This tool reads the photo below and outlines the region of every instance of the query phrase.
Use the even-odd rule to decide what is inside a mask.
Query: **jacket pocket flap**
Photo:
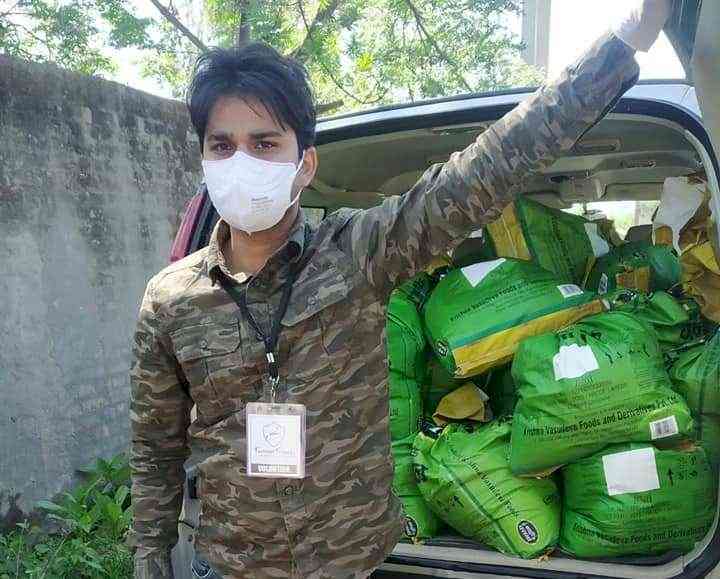
[[[180,363],[189,362],[193,360],[231,353],[238,349],[241,341],[240,337],[239,320],[234,317],[229,317],[224,320],[205,324],[184,327],[174,331],[170,335],[176,357]]]

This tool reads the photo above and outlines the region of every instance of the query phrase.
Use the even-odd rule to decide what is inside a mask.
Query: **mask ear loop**
[[[293,199],[292,197],[290,202],[286,208],[286,210],[294,204],[298,200],[302,193],[303,188],[301,188],[296,195]],[[302,166],[304,161],[305,151],[304,149],[302,155],[294,176],[293,179],[298,175],[302,168]]]

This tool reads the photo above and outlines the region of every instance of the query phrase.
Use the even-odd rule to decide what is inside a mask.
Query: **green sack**
[[[670,370],[670,377],[676,391],[685,398],[696,422],[696,436],[706,449],[712,464],[717,468],[720,463],[720,331],[706,343],[688,350],[680,355]]]
[[[404,439],[393,441],[391,447],[393,457],[394,465],[393,488],[397,495],[412,494],[417,493],[417,481],[415,477],[412,452],[413,452],[413,444],[416,434],[412,434]]]
[[[415,467],[419,488],[428,505],[445,522],[466,537],[480,542],[507,554],[528,558],[540,556],[552,550],[558,539],[560,522],[560,501],[555,483],[550,479],[523,479],[513,476],[510,471],[507,458],[510,427],[507,421],[497,420],[486,425],[475,428],[457,423],[448,425],[436,438],[430,433],[420,432],[415,439]]]
[[[517,401],[517,389],[511,371],[511,365],[507,365],[499,368],[493,369],[489,376],[485,390],[490,399],[491,409],[496,417],[513,415]]]
[[[513,362],[512,373],[518,388],[518,400],[513,420],[510,465],[515,474],[540,474],[592,454],[613,443],[670,440],[691,436],[694,428],[689,409],[683,398],[672,390],[657,338],[651,328],[631,314],[615,311],[590,317],[561,331],[527,339],[520,346]]]
[[[674,550],[688,552],[710,530],[715,514],[716,490],[712,473],[704,450],[699,447],[689,450],[661,450],[647,444],[628,443],[608,447],[601,452],[573,463],[562,469],[564,496],[564,509],[560,546],[566,552],[580,558],[613,557],[631,555],[652,555]]]
[[[686,400],[691,411],[697,415],[712,414],[720,416],[720,331],[712,339],[681,354],[670,370],[670,377],[676,391],[680,393]]]
[[[427,369],[427,377],[421,389],[422,404],[424,417],[432,423],[432,417],[435,412],[438,405],[444,396],[456,390],[466,382],[462,380],[456,380],[443,366],[432,353],[428,356]]]
[[[693,339],[696,332],[696,320],[691,320],[689,312],[690,308],[687,303],[682,303],[668,293],[660,291],[649,294],[627,290],[617,290],[609,299],[613,310],[630,313],[647,324],[654,330],[662,351],[665,352],[683,346]]]
[[[404,520],[403,528],[405,537],[415,543],[421,542],[436,537],[440,530],[441,522],[426,503],[418,489],[416,489],[415,494],[398,495],[401,502]]]
[[[681,280],[681,268],[679,259],[670,246],[662,245],[654,245],[650,242],[639,241],[625,243],[596,260],[590,272],[584,287],[599,294],[606,294],[618,288],[634,289],[645,292],[651,292],[659,290],[666,290],[679,284]]]
[[[403,508],[404,519],[404,531],[406,538],[415,542],[425,540],[433,537],[438,533],[440,523],[438,519],[426,504],[419,490],[415,476],[413,458],[413,443],[416,435],[412,434],[404,439],[392,442],[392,451],[394,463],[393,491],[400,500]]]
[[[393,440],[401,439],[417,432],[422,414],[422,407],[420,389],[426,378],[427,345],[418,308],[429,294],[432,284],[429,274],[421,273],[393,291],[388,304],[386,326],[388,364],[389,368],[388,379],[390,402],[390,433]]]
[[[531,260],[546,270],[552,272],[561,282],[581,284],[584,279],[589,260],[606,254],[612,247],[599,223],[550,207],[521,196],[504,210],[500,218],[486,227],[497,256]]]
[[[696,433],[698,442],[705,450],[709,460],[716,474],[720,469],[720,415],[714,414],[705,414],[694,417],[697,425]]]
[[[455,378],[465,378],[481,374],[492,368],[509,362],[521,340],[527,337],[562,327],[603,309],[602,303],[592,294],[585,292],[573,284],[563,284],[551,273],[530,262],[503,258],[490,262],[483,262],[451,271],[439,282],[427,301],[423,310],[426,334],[441,363]]]

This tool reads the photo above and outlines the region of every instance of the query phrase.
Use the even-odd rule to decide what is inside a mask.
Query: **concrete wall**
[[[137,309],[147,279],[167,263],[169,248],[183,208],[199,180],[198,150],[184,106],[106,81],[65,72],[54,67],[29,64],[0,56],[0,523],[9,524],[32,509],[36,500],[53,496],[73,482],[74,470],[100,456],[109,457],[125,449],[128,441],[128,414],[130,346]]]

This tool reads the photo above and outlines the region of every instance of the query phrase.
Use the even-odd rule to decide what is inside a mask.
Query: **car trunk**
[[[530,180],[519,194],[527,195],[547,205],[561,209],[598,207],[625,202],[650,205],[660,199],[664,178],[693,174],[704,169],[712,192],[714,215],[720,215],[720,197],[717,184],[717,159],[711,144],[712,125],[705,128],[691,112],[666,103],[624,98],[610,115],[588,132],[570,153]],[[444,161],[450,153],[469,144],[507,109],[499,105],[408,122],[398,121],[383,130],[382,125],[357,127],[350,138],[335,139],[332,132],[320,135],[321,167],[313,187],[304,194],[303,205],[333,209],[343,207],[367,208],[382,201],[386,196],[404,193],[431,164]],[[720,536],[716,523],[706,537],[690,554],[668,553],[657,556],[640,556],[598,560],[577,560],[558,552],[543,561],[528,561],[504,555],[450,532],[420,544],[400,543],[378,573],[379,577],[443,576],[458,577],[702,577],[718,565]],[[693,49],[700,8],[700,2],[678,2],[667,32],[689,72],[688,79],[692,79]],[[715,120],[716,94],[706,84],[697,86],[705,119]],[[705,70],[694,77],[704,81],[714,76]],[[697,34],[709,34],[710,26]]]

